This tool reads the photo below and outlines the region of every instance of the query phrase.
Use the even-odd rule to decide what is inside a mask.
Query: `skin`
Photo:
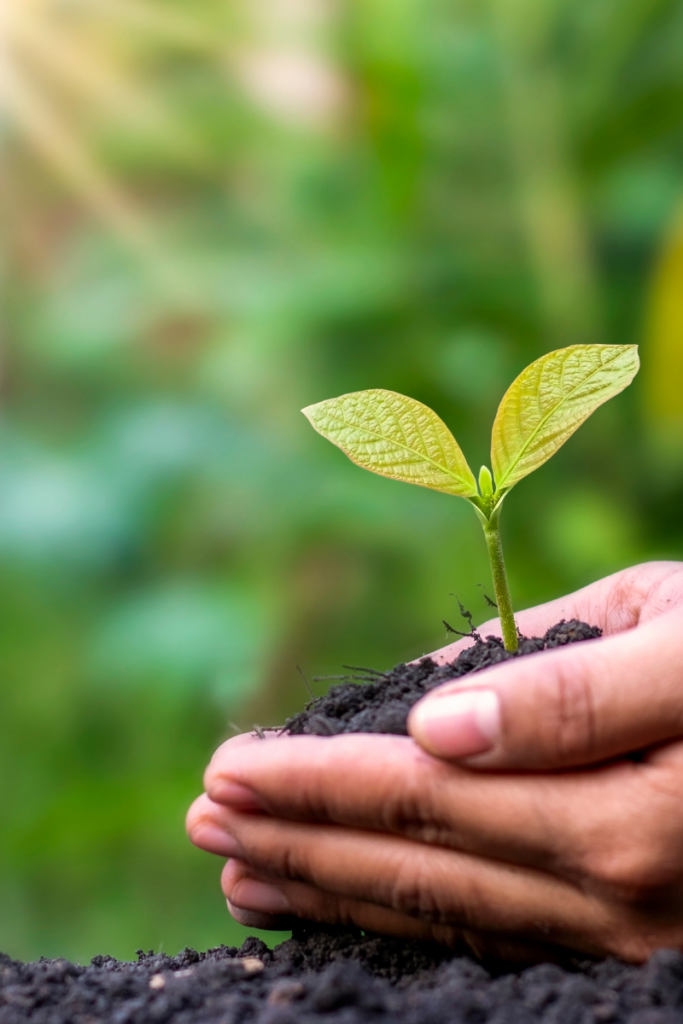
[[[229,859],[221,880],[231,914],[250,927],[287,928],[295,918],[352,924],[376,932],[437,941],[457,948],[464,940],[476,953],[527,962],[575,953],[611,954],[640,963],[657,947],[683,947],[683,563],[659,562],[631,568],[557,601],[518,614],[521,632],[537,636],[561,619],[580,618],[605,630],[602,639],[536,654],[439,687],[412,709],[409,737],[349,735],[334,737],[237,737],[220,746],[205,773],[205,792],[191,807],[186,821],[190,838],[199,847]],[[470,641],[461,641],[436,653],[437,660],[449,660]],[[466,711],[484,693],[480,717]],[[497,632],[495,620],[480,629],[484,635]]]

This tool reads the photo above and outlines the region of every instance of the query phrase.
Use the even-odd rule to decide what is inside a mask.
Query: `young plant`
[[[575,345],[549,353],[532,363],[518,376],[501,400],[493,425],[491,449],[492,472],[482,465],[477,482],[456,440],[441,419],[430,408],[415,400],[391,391],[375,389],[351,393],[315,404],[302,410],[316,430],[339,447],[355,463],[378,474],[464,498],[471,503],[485,533],[505,649],[514,652],[519,644],[503,555],[499,525],[502,503],[514,485],[546,462],[599,406],[622,391],[632,380],[640,367],[636,345]]]

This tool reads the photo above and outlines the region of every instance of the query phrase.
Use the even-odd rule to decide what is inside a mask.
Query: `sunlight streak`
[[[180,43],[184,48],[198,48],[202,50],[216,51],[221,38],[214,32],[205,29],[195,21],[160,6],[136,0],[87,0],[87,11],[98,10],[113,18],[151,34],[158,38]]]
[[[154,101],[147,90],[136,88],[110,63],[102,61],[100,55],[93,55],[75,40],[70,40],[63,31],[50,32],[37,23],[21,22],[14,39],[33,63],[39,63],[40,67],[52,73],[56,82],[71,86],[75,94],[99,102],[128,127],[132,125],[147,132],[153,132],[180,155],[187,156],[194,147],[190,139],[170,117],[160,104]]]
[[[3,145],[20,138],[59,174],[80,199],[124,244],[141,258],[154,279],[177,292],[180,275],[171,268],[146,216],[117,177],[109,172],[98,154],[100,127],[107,129],[109,121],[154,138],[184,164],[196,167],[203,163],[198,144],[153,95],[147,83],[138,82],[126,59],[136,29],[184,48],[217,49],[218,36],[205,30],[200,23],[139,0],[71,0],[70,4],[49,0],[0,0],[0,122],[12,128]],[[118,23],[126,27],[117,37],[111,31]]]
[[[13,71],[8,64],[0,70],[0,88],[5,103],[24,134],[36,149],[66,176],[95,210],[129,242],[140,245],[144,238],[139,218],[124,195],[91,158],[86,149],[68,127],[31,86]]]

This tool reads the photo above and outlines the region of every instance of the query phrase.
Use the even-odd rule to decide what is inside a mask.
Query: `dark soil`
[[[223,946],[201,954],[188,949],[176,957],[139,951],[137,964],[98,955],[87,968],[56,959],[21,965],[0,954],[0,1024],[283,1024],[528,1024],[683,1024],[683,953],[660,949],[645,966],[636,968],[613,961],[568,961],[564,967],[549,963],[521,970],[507,970],[503,964],[487,965],[440,947],[371,935],[355,930],[301,924],[291,938],[271,951],[257,938],[248,938],[240,950]],[[408,710],[423,694],[441,683],[511,658],[496,638],[483,639],[473,633],[474,644],[449,665],[437,666],[430,657],[380,673],[370,669],[348,669],[352,673],[284,726],[293,734],[335,735],[343,732],[405,733]],[[560,623],[540,639],[523,639],[515,657],[601,635],[598,629],[576,621]]]
[[[515,658],[576,642],[593,639],[601,636],[601,630],[576,620],[564,621],[548,630],[542,638],[520,638],[518,651],[512,654],[505,650],[499,638],[491,636],[483,639],[473,630],[474,643],[451,662],[438,666],[431,657],[425,657],[416,662],[399,665],[386,673],[346,665],[351,674],[339,678],[344,681],[332,686],[326,695],[312,700],[304,711],[289,719],[284,727],[290,734],[311,734],[323,736],[357,732],[407,735],[407,716],[412,706],[430,690],[443,683]]]
[[[468,957],[448,957],[443,951],[400,941],[363,936],[358,932],[301,928],[297,935],[270,951],[259,939],[249,938],[240,949],[222,947],[200,954],[188,949],[176,957],[138,952],[138,963],[125,963],[100,955],[87,967],[53,959],[23,965],[0,955],[0,1024],[259,1024],[504,1024],[683,1024],[683,955],[670,949],[656,952],[645,967],[635,968],[610,960],[578,964],[573,972],[548,963],[512,973],[492,973]]]

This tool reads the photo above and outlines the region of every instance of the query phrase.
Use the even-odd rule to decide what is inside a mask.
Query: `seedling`
[[[477,482],[454,436],[432,410],[416,400],[391,391],[375,389],[351,393],[315,404],[302,410],[316,430],[339,447],[356,464],[378,474],[464,498],[471,503],[485,533],[505,649],[514,653],[518,646],[518,638],[503,554],[499,522],[503,501],[518,482],[545,463],[599,406],[629,386],[640,366],[636,345],[575,345],[548,353],[528,366],[511,385],[500,403],[492,429],[491,458],[492,471],[482,465]]]

